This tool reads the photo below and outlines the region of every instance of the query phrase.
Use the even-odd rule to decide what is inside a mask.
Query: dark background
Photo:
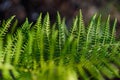
[[[22,24],[27,16],[30,22],[35,22],[38,17],[41,11],[42,12],[44,16],[48,11],[50,14],[52,24],[56,19],[56,12],[59,11],[61,15],[61,16],[66,18],[66,22],[68,26],[71,24],[73,18],[78,14],[80,9],[81,9],[83,13],[84,19],[84,20],[87,24],[93,14],[97,12],[97,13],[102,14],[104,20],[107,16],[109,13],[111,16],[111,21],[113,21],[115,17],[116,18],[118,19],[117,29],[119,32],[120,16],[120,8],[119,3],[120,5],[120,0],[0,0],[0,20],[9,18],[10,16],[15,15],[19,22],[19,24]]]

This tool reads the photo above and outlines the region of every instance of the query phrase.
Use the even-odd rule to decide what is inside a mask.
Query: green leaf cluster
[[[101,15],[99,15],[95,14],[92,18],[87,28],[85,25],[83,19],[82,13],[81,10],[78,16],[76,16],[70,29],[67,29],[65,22],[65,18],[61,19],[61,18],[58,12],[57,15],[57,20],[55,24],[51,25],[50,22],[50,17],[48,13],[47,13],[45,17],[43,18],[41,13],[36,23],[35,24],[29,23],[28,19],[19,27],[17,27],[17,21],[14,20],[14,16],[7,20],[8,21],[3,21],[3,23],[0,28],[0,80],[104,80],[109,79],[120,78],[120,44],[119,40],[116,40],[115,35],[115,28],[117,20],[115,18],[115,22],[111,27],[110,22],[110,16],[108,16],[108,18],[105,23],[101,21]]]

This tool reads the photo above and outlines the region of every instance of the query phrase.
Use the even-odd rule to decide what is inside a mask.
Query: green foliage
[[[57,21],[54,25],[50,25],[50,18],[48,12],[46,15],[43,20],[42,18],[42,14],[41,13],[37,21],[34,25],[33,24],[28,22],[28,19],[24,22],[22,26],[18,28],[16,27],[17,23],[16,20],[12,28],[11,32],[8,31],[11,23],[14,18],[14,16],[7,20],[8,21],[3,22],[2,26],[0,29],[0,80],[102,80],[109,79],[120,78],[120,61],[119,63],[120,55],[120,41],[115,39],[115,28],[117,20],[115,18],[115,21],[113,25],[112,30],[110,30],[110,17],[109,15],[105,25],[104,26],[101,20],[101,15],[99,16],[98,17],[96,13],[92,18],[88,27],[85,27],[83,19],[82,13],[80,10],[80,13],[74,20],[70,30],[68,30],[65,23],[65,19],[61,19],[61,18],[58,12]]]

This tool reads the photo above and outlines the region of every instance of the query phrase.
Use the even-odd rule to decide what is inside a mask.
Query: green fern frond
[[[32,66],[33,64],[32,64],[33,63],[33,60],[36,57],[33,55],[33,53],[36,54],[33,52],[34,50],[33,49],[34,46],[33,46],[33,41],[34,41],[34,32],[33,31],[28,32],[28,38],[27,41],[22,45],[23,46],[21,50],[21,58],[20,58],[22,62],[24,62],[24,63],[22,63],[25,67],[27,67],[27,68],[32,68],[33,66]],[[27,57],[27,56],[30,56],[30,57]],[[37,48],[36,46],[35,48]],[[22,50],[24,51],[22,52]],[[24,37],[24,36],[23,37]],[[23,45],[24,45],[24,46]],[[22,58],[22,59],[21,59]]]
[[[56,42],[56,53],[58,53],[54,55],[57,57],[59,57],[61,55],[62,49],[64,45],[66,35],[65,37],[65,23],[64,25],[65,21],[64,18],[62,21],[60,15],[57,11],[57,20],[56,27],[58,31],[58,35],[57,38],[58,38]]]
[[[103,36],[103,43],[102,41],[103,44],[110,41],[109,38],[110,40],[110,15],[109,15],[104,29]]]
[[[11,36],[9,34],[7,37],[7,44],[5,48],[4,55],[5,53],[5,63],[11,63],[11,60],[13,56],[12,51],[13,42]]]
[[[58,31],[56,30],[55,32],[55,29],[53,29],[54,33],[53,31],[51,35],[51,39],[50,42],[51,40],[50,45],[49,52],[50,50],[50,55],[49,59],[52,61],[54,59],[55,49],[56,43],[55,43],[57,39]]]
[[[3,22],[2,26],[4,26],[0,28],[0,75],[0,79],[13,80],[26,80],[30,79],[37,80],[41,79],[46,80],[50,79],[51,80],[57,80],[55,79],[64,80],[75,80],[79,79],[86,80],[102,80],[109,79],[120,78],[119,70],[120,64],[119,60],[120,58],[120,41],[115,39],[115,27],[117,22],[116,18],[112,28],[112,32],[111,33],[110,26],[110,16],[108,16],[108,18],[106,22],[102,22],[101,18],[101,14],[98,18],[96,13],[90,21],[90,23],[86,30],[84,23],[81,9],[80,12],[78,16],[76,16],[71,27],[71,30],[69,31],[66,26],[65,19],[61,19],[60,15],[61,14],[57,13],[57,22],[52,25],[50,23],[50,17],[48,13],[46,15],[43,20],[42,17],[42,12],[34,26],[31,22],[30,24],[27,18],[25,22],[24,22],[22,26],[18,28],[16,27],[9,31],[12,31],[12,34],[7,32],[10,26],[11,22],[12,21],[14,17],[11,18],[7,21]],[[18,76],[18,71],[20,75]]]
[[[3,38],[0,37],[0,62],[1,64],[4,60],[4,55],[3,52],[4,54],[3,50],[4,52],[3,45]]]
[[[115,19],[112,29],[111,38],[110,43],[113,43],[115,40],[116,29],[117,19]]]
[[[40,43],[42,38],[43,39],[43,34],[42,34],[44,30],[43,30],[43,25],[42,25],[42,13],[40,13],[40,16],[38,17],[37,22],[35,24],[33,31],[34,34],[33,34],[33,37],[34,39],[33,38],[34,41],[33,44],[35,44],[35,45],[33,45],[34,48],[33,48],[33,51],[34,53],[39,53],[39,54],[42,54],[40,52],[43,50],[43,48],[41,48],[41,45],[43,45]],[[30,36],[30,35],[29,36]],[[42,53],[43,54],[43,53]]]
[[[65,23],[65,19],[63,19],[61,25],[59,29],[59,36],[61,37],[60,40],[61,38],[61,43],[64,44],[66,39],[66,33],[65,26],[66,28]]]
[[[57,12],[57,26],[59,30],[59,26],[61,25],[61,18],[59,12]]]
[[[95,31],[94,27],[95,29],[94,25],[95,21],[97,15],[95,14],[92,19],[88,28],[87,34],[87,38],[86,43],[87,44],[91,43],[93,38],[95,35]]]
[[[61,22],[62,24],[61,18],[59,13],[57,13],[57,22],[58,34],[58,46],[60,54],[61,52],[62,47],[61,44],[62,46],[61,38],[61,34],[60,36],[61,32],[60,33],[61,29]]]
[[[51,35],[50,26],[50,18],[48,13],[47,13],[44,19],[44,23],[43,21],[44,25],[43,23],[44,36],[43,35],[44,39],[44,43],[45,49],[43,50],[46,52],[44,52],[44,57],[46,61],[47,60],[50,58],[48,57],[50,54],[49,54],[49,50],[50,46],[49,48],[50,44],[50,33]],[[45,56],[45,55],[49,55],[48,56]]]
[[[11,28],[11,34],[14,34],[17,28],[18,22],[17,18],[15,21],[16,22],[14,22],[12,27]]]
[[[79,20],[78,24],[79,28],[79,32],[78,30],[79,34],[80,36],[81,34],[81,38],[83,35],[83,37],[87,35],[85,35],[86,31],[85,33],[85,27],[82,14],[82,11],[80,9]]]
[[[40,16],[39,16],[35,25],[35,28],[41,30],[42,28],[42,13],[40,13]]]
[[[49,40],[50,32],[50,20],[48,12],[44,19],[43,28],[46,30],[44,30],[47,37]]]
[[[28,19],[27,17],[23,25],[22,26],[22,30],[28,30],[30,28],[29,25]]]
[[[19,31],[18,29],[17,34],[17,41],[15,45],[15,51],[14,56],[14,60],[13,64],[16,65],[18,65],[21,53],[23,41],[23,36],[21,35],[23,35],[20,29]]]
[[[82,14],[81,9],[79,15],[78,19],[79,17],[78,22],[78,33],[77,38],[78,50],[79,52],[80,46],[81,48],[84,44],[86,39],[86,34],[85,27]]]
[[[40,62],[41,68],[43,63],[44,65],[44,51],[45,47],[43,43],[44,43],[44,30],[42,30],[40,36],[40,42],[38,43],[38,47],[40,51],[39,50],[40,54]]]
[[[6,32],[7,34],[8,28],[9,28],[11,23],[12,23],[12,19],[13,20],[15,16],[13,16],[9,19],[8,19],[2,27],[2,29],[0,31],[0,36],[5,36]]]
[[[95,44],[99,43],[102,35],[101,30],[101,15],[99,15],[97,22],[95,34]]]
[[[75,20],[74,18],[73,24],[71,28],[70,34],[71,36],[75,36],[76,35],[77,37],[77,28],[78,24],[77,26],[78,20],[78,16],[76,16]]]

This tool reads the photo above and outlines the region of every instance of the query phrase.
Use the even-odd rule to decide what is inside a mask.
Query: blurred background
[[[118,19],[117,29],[119,32],[120,28],[119,29],[120,21],[120,8],[119,3],[120,5],[120,0],[0,0],[0,20],[9,18],[10,16],[15,15],[19,22],[19,24],[22,24],[27,16],[30,22],[35,22],[38,17],[41,11],[42,12],[44,16],[48,11],[50,13],[51,21],[52,24],[56,19],[56,12],[59,11],[61,15],[61,16],[66,18],[66,23],[68,26],[72,24],[71,23],[74,17],[78,14],[80,9],[81,9],[83,13],[84,19],[85,22],[88,23],[91,17],[94,13],[99,13],[103,15],[103,18],[106,18],[108,15],[109,13],[111,16],[111,21],[113,21],[115,17],[116,18]]]

